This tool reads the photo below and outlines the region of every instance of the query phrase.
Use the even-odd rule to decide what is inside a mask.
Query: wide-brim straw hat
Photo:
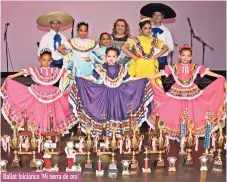
[[[47,13],[40,16],[37,20],[37,24],[44,27],[50,27],[51,25],[51,21],[57,21],[55,20],[59,21],[61,26],[66,26],[74,22],[72,21],[74,20],[72,16],[66,13],[62,12],[50,12],[52,13]]]

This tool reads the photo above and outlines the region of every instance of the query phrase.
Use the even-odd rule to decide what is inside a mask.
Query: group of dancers
[[[213,113],[212,125],[214,129],[219,120],[225,119],[225,102],[226,94],[224,77],[210,71],[204,66],[200,66],[192,62],[192,47],[188,45],[181,46],[179,50],[179,63],[168,65],[166,55],[174,49],[170,31],[160,29],[163,25],[162,20],[166,13],[159,8],[153,10],[152,15],[153,21],[157,23],[153,26],[150,17],[144,18],[139,22],[140,36],[132,37],[130,33],[129,26],[124,19],[119,19],[115,22],[112,35],[106,32],[101,34],[98,42],[88,38],[89,24],[82,21],[77,24],[77,33],[78,37],[68,40],[59,31],[60,26],[72,23],[73,19],[70,15],[60,12],[45,14],[38,18],[37,23],[42,26],[50,26],[51,30],[42,37],[38,51],[40,66],[30,67],[7,77],[1,88],[1,94],[3,99],[2,114],[9,123],[16,121],[19,130],[24,128],[24,113],[26,112],[28,123],[35,121],[36,125],[36,134],[40,135],[45,132],[50,131],[50,118],[53,118],[54,130],[66,134],[75,125],[79,123],[84,133],[88,124],[92,124],[93,128],[92,135],[102,134],[104,129],[107,135],[111,135],[111,123],[118,123],[117,135],[123,135],[129,131],[131,119],[138,122],[139,127],[143,122],[147,122],[151,129],[156,127],[156,115],[165,122],[165,132],[171,139],[178,139],[180,135],[181,117],[183,112],[187,111],[187,120],[193,120],[195,124],[193,130],[197,135],[204,136],[206,121],[205,117],[208,110]],[[194,81],[198,74],[202,77],[207,75],[218,78],[204,89],[200,90]],[[163,89],[161,76],[173,75],[175,82],[167,93]],[[31,77],[35,83],[28,87],[12,79],[22,75]],[[53,86],[60,80],[59,87]],[[168,35],[166,39],[164,32]]]

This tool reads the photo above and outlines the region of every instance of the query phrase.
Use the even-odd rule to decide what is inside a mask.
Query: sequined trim
[[[123,66],[120,67],[120,70],[117,77],[114,79],[113,79],[107,76],[109,75],[105,74],[107,73],[106,69],[102,66],[100,66],[97,68],[96,69],[97,72],[100,76],[99,83],[100,81],[105,83],[105,85],[107,85],[111,87],[116,87],[120,85],[123,79],[126,75],[127,73],[127,69]]]
[[[37,87],[37,85],[31,85],[31,87],[28,87],[29,92],[41,102],[44,103],[49,103],[53,102],[61,97],[63,94],[60,89],[56,87],[53,91],[49,92],[41,92]]]
[[[157,43],[158,43],[158,39],[153,38],[152,43],[151,41],[151,45],[150,52],[148,54],[144,52],[144,48],[142,46],[138,37],[133,37],[135,38],[132,38],[135,43],[136,46],[142,55],[144,59],[150,59],[152,58],[154,53],[154,49]]]
[[[88,45],[84,47],[80,46],[77,44],[76,43],[74,39],[70,39],[72,40],[69,40],[69,42],[74,50],[76,51],[83,52],[88,52],[95,48],[97,46],[97,42],[95,40],[91,40],[91,44]]]
[[[29,70],[31,74],[33,81],[39,84],[44,85],[52,85],[54,84],[59,80],[63,73],[63,69],[60,69],[56,67],[50,69],[52,69],[52,74],[47,76],[42,74],[40,69],[42,68],[38,67],[35,67],[31,68],[30,66]]]

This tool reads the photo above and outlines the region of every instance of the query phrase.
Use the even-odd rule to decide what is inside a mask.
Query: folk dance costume
[[[53,61],[52,62],[51,67],[57,67],[62,68],[63,62],[63,57],[60,52],[59,54],[58,47],[62,45],[61,44],[67,40],[67,39],[61,32],[57,32],[52,29],[49,32],[42,36],[42,38],[39,44],[38,52],[37,53],[39,57],[40,55],[40,51],[45,48],[49,48],[51,50],[52,54]],[[37,19],[37,24],[44,27],[50,27],[52,21],[59,21],[61,26],[65,26],[72,23],[74,21],[73,20],[72,16],[68,15],[67,13],[59,12],[50,12],[52,13],[45,14],[41,16]]]
[[[140,58],[137,60],[131,59],[130,63],[129,70],[128,69],[130,75],[135,77],[152,76],[158,73],[158,66],[159,64],[157,60],[152,59],[152,57],[154,54],[154,47],[156,47],[160,49],[162,48],[164,44],[163,41],[159,40],[160,39],[155,39],[151,36],[147,37],[143,36],[136,36],[138,37],[131,38],[125,43],[128,44],[130,48],[134,48],[137,55],[140,55]],[[156,84],[161,87],[162,84],[160,78],[152,80],[153,83]]]
[[[101,135],[103,130],[103,122],[106,122],[106,134],[110,135],[111,130],[110,127],[111,123],[115,122],[119,124],[117,131],[117,134],[123,134],[124,132],[129,130],[129,120],[130,116],[129,111],[129,103],[132,107],[132,111],[133,119],[138,122],[139,126],[141,126],[143,121],[147,121],[147,117],[151,112],[152,108],[152,104],[153,92],[151,88],[151,84],[149,83],[148,79],[142,79],[134,81],[126,82],[130,77],[125,67],[121,65],[109,65],[105,64],[94,69],[93,76],[95,83],[94,83],[83,78],[75,77],[75,83],[72,87],[72,90],[70,94],[69,101],[73,109],[74,114],[78,118],[80,123],[82,127],[82,131],[85,132],[86,128],[86,124],[92,122],[94,127],[93,134],[94,135],[98,134]],[[104,120],[103,115],[106,115]]]
[[[154,25],[152,25],[152,34],[153,38],[156,38],[162,40],[164,43],[170,49],[165,54],[158,58],[159,64],[159,70],[163,70],[167,64],[168,64],[167,59],[168,54],[174,50],[174,44],[172,38],[172,36],[168,28],[162,24],[161,25],[157,27]],[[148,17],[152,17],[155,12],[160,12],[163,16],[164,19],[175,18],[176,16],[176,14],[174,10],[170,7],[164,4],[160,3],[150,3],[141,8],[140,13],[142,15]],[[160,49],[156,48],[153,50],[155,51],[154,55],[158,54],[160,51]]]
[[[64,66],[73,76],[87,76],[92,75],[92,71],[94,68],[93,60],[88,62],[83,59],[83,57],[89,57],[89,54],[94,50],[98,48],[99,46],[95,40],[87,39],[75,38],[68,41],[66,41],[63,43],[66,49],[69,49],[73,52],[71,53],[70,53],[66,56],[64,56],[64,59],[66,63]],[[71,79],[65,77],[65,78],[61,80],[60,86],[62,90],[67,90],[72,83],[73,82],[69,80]]]
[[[195,124],[194,129],[195,135],[204,135],[205,131],[206,122],[205,117],[206,112],[210,110],[214,113],[214,119],[212,122],[215,126],[219,120],[225,118],[225,99],[226,95],[225,90],[225,78],[219,78],[212,83],[204,89],[200,90],[194,81],[198,73],[202,78],[209,69],[203,66],[199,66],[196,64],[185,64],[179,63],[172,66],[166,65],[164,72],[165,76],[172,74],[174,78],[175,82],[167,93],[153,85],[154,95],[154,102],[159,105],[158,114],[160,119],[161,120],[165,121],[166,128],[166,132],[170,135],[172,139],[178,139],[180,136],[180,128],[181,124],[180,115],[186,108],[188,112],[188,120],[193,120]],[[151,118],[155,116],[157,113],[153,112]],[[155,124],[153,122],[153,127]]]
[[[70,112],[68,99],[69,91],[61,92],[59,88],[52,86],[54,84],[63,76],[67,74],[65,70],[57,68],[33,67],[29,67],[28,69],[24,69],[24,76],[30,75],[37,84],[34,84],[28,87],[10,79],[6,79],[2,86],[1,90],[3,99],[2,112],[3,115],[10,125],[12,121],[16,121],[18,125],[19,129],[22,129],[24,124],[24,120],[22,112],[26,112],[28,119],[28,123],[35,121],[36,125],[36,134],[41,134],[41,133],[50,131],[50,114],[53,118],[53,130],[63,133],[68,133],[68,130],[75,119],[73,114]]]

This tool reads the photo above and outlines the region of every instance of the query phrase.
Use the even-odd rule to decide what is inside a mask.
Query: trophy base
[[[86,152],[77,152],[76,155],[86,155]]]
[[[84,168],[83,172],[87,174],[92,173],[94,172],[92,166],[92,164],[90,163],[86,163]]]
[[[67,166],[66,171],[67,172],[81,172],[82,170],[80,167],[79,169],[75,166],[73,166],[70,170]]]
[[[170,172],[176,172],[176,168],[174,167],[169,167],[168,170]]]
[[[157,168],[164,168],[165,167],[164,162],[165,161],[157,161],[156,159],[154,166]]]
[[[16,167],[20,167],[20,161],[18,160],[13,160],[12,163],[11,167],[14,167],[12,168]]]
[[[43,171],[46,172],[58,172],[59,170],[59,168],[51,168],[49,169],[43,168]]]
[[[22,152],[18,152],[18,155],[32,155],[32,152],[20,151]]]
[[[194,164],[193,160],[186,160],[185,158],[184,163],[184,165],[189,166],[193,166]]]
[[[30,164],[30,168],[36,168],[36,161],[31,161]]]
[[[112,178],[116,178],[117,176],[118,168],[117,170],[117,165],[115,163],[111,163],[108,168],[108,176]]]
[[[142,168],[143,173],[151,173],[151,169],[150,168],[144,169],[146,168]]]
[[[214,154],[212,153],[203,153],[203,156],[214,156]]]
[[[104,170],[98,171],[97,169],[96,171],[96,176],[104,176]]]
[[[36,170],[36,172],[43,172],[43,170]]]
[[[122,176],[125,175],[130,175],[130,174],[129,170],[123,170],[122,172]]]
[[[138,162],[133,162],[135,163],[131,163],[130,174],[137,174],[138,170]]]
[[[59,152],[55,151],[51,151],[50,153],[49,151],[49,154],[54,155],[59,155]]]
[[[223,166],[222,161],[214,161],[213,167],[213,171],[222,172],[223,170]]]
[[[208,170],[207,166],[204,166],[200,168],[200,171],[207,171]]]
[[[111,155],[111,152],[106,151],[102,151],[101,150],[100,155]]]

